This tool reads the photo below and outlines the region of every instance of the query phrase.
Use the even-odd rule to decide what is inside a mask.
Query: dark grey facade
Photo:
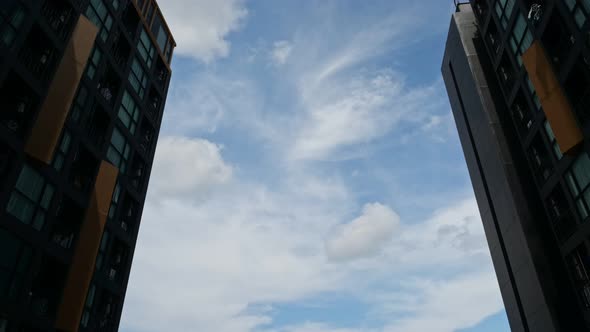
[[[588,184],[580,178],[590,175],[590,169],[578,160],[587,159],[588,149],[585,118],[580,113],[558,105],[536,80],[539,70],[527,72],[537,64],[527,50],[537,44],[546,53],[552,68],[542,68],[549,74],[559,71],[552,56],[555,45],[547,35],[546,28],[556,15],[569,24],[564,30],[575,28],[579,34],[587,28],[586,22],[576,28],[575,15],[563,1],[487,1],[483,0],[459,5],[451,21],[442,67],[443,76],[483,223],[498,281],[512,331],[542,332],[547,331],[590,331],[589,317],[590,297],[587,269],[590,265],[587,252],[589,231],[584,212],[585,198],[580,201],[580,192],[584,192]],[[582,134],[571,149],[563,149],[572,131],[559,120],[568,117],[570,112]],[[554,90],[562,93],[570,105],[577,105],[579,99],[573,99],[564,82],[567,76],[556,74],[562,88]],[[585,52],[584,45],[579,45],[580,49],[563,57],[576,58]],[[581,8],[582,1],[571,1]]]
[[[170,64],[175,43],[155,0],[0,0],[0,160],[0,332],[75,331],[118,331],[153,160],[171,75]]]

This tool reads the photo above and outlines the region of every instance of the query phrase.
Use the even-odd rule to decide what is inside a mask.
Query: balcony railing
[[[74,22],[74,12],[71,6],[67,2],[52,0],[46,0],[43,5],[41,13],[46,20],[48,24],[54,31],[59,38],[64,41],[66,40],[70,32]]]

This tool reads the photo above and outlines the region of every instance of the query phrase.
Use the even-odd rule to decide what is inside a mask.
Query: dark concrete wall
[[[539,272],[552,265],[543,255],[543,236],[534,225],[536,217],[519,176],[519,160],[514,160],[509,140],[500,120],[502,112],[506,112],[505,107],[494,100],[495,89],[479,59],[477,45],[477,26],[469,5],[462,5],[460,11],[454,14],[449,32],[442,69],[443,75],[472,182],[502,295],[512,331],[570,331],[561,328],[555,313],[552,295],[555,288],[551,277]]]

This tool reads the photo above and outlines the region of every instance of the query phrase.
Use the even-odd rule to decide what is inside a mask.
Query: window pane
[[[125,139],[123,135],[121,134],[119,130],[115,128],[115,131],[114,129],[111,141],[112,145],[116,148],[118,152],[123,152],[123,151],[125,144]]]
[[[573,166],[573,172],[576,179],[581,189],[585,188],[590,182],[590,159],[586,153],[582,153],[582,154],[576,161]]]
[[[572,175],[569,172],[566,177],[568,185],[573,196],[576,197],[577,197],[579,193],[575,182]]]
[[[581,28],[584,24],[586,20],[586,17],[584,13],[578,8],[574,13],[574,17],[578,28]]]
[[[43,226],[45,223],[45,214],[42,210],[38,210],[38,211],[35,217],[34,221],[32,225],[33,228],[39,231],[43,228]]]
[[[576,201],[577,205],[578,211],[582,220],[586,219],[588,217],[588,213],[583,201],[583,200],[580,199]]]
[[[524,18],[521,13],[518,18],[515,25],[513,35],[516,40],[516,42],[520,42],[525,31],[527,27],[526,22]]]
[[[28,199],[16,192],[13,192],[9,200],[7,207],[7,212],[26,224],[30,223],[34,213],[35,207]]]
[[[35,171],[31,168],[29,166],[25,165],[22,170],[17,181],[16,188],[27,197],[35,202],[39,200],[45,182],[42,176]]]
[[[121,162],[121,158],[119,154],[113,147],[109,147],[107,154],[107,159],[114,165],[118,167],[119,166]]]
[[[53,186],[49,185],[47,185],[43,195],[42,199],[39,205],[45,209],[48,209],[49,206],[52,198],[53,196],[54,190]]]
[[[15,265],[18,257],[18,252],[21,245],[20,241],[10,234],[4,230],[0,229],[0,252],[2,253],[0,256],[0,269],[3,268],[5,269],[10,268]]]
[[[21,274],[25,273],[31,261],[32,257],[32,249],[27,246],[24,246],[23,250],[21,252],[20,258],[17,265],[16,272],[20,274]]]

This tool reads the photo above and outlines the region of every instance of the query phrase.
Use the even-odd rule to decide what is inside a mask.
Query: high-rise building
[[[164,106],[171,74],[170,63],[175,43],[155,0],[1,0],[0,8],[0,331],[114,331],[118,328]]]
[[[458,4],[452,18],[442,65],[443,75],[480,211],[493,262],[512,331],[560,331],[565,332],[590,331],[590,156],[590,0],[473,0],[468,3]]]

